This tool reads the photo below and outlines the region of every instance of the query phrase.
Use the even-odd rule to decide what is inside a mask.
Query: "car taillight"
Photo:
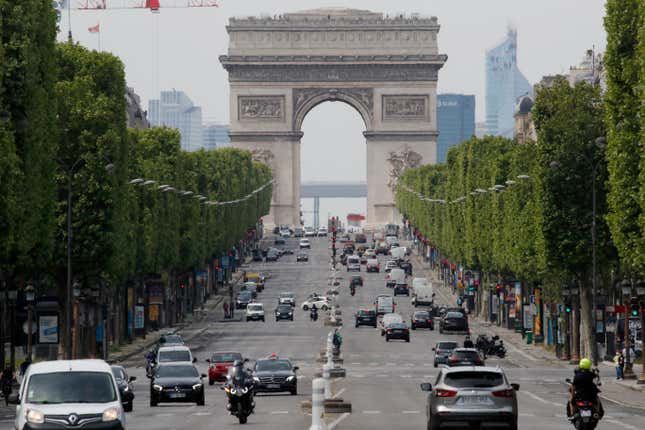
[[[425,321],[428,323],[432,323],[432,319],[429,319]]]
[[[449,361],[451,362],[455,362],[459,360],[458,359],[457,357],[449,357]]]
[[[387,329],[386,332],[386,333],[390,333],[393,331],[391,329]]]
[[[577,401],[577,406],[592,406],[592,403],[587,401]]]
[[[510,398],[513,396],[514,390],[512,389],[504,389],[506,390],[493,391],[492,394],[493,396],[498,397]]]
[[[440,389],[436,389],[435,392],[436,397],[441,397],[443,398],[452,397],[456,396],[457,392],[458,391]]]

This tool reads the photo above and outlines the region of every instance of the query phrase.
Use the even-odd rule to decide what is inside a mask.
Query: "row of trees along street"
[[[400,179],[396,195],[397,206],[426,243],[452,262],[482,272],[482,284],[478,296],[479,307],[489,297],[481,292],[498,284],[521,282],[524,303],[538,289],[544,303],[573,303],[571,357],[593,356],[596,350],[593,306],[623,304],[636,295],[638,280],[645,279],[645,159],[642,143],[645,139],[645,29],[645,4],[637,0],[608,0],[605,20],[608,42],[605,60],[607,87],[604,93],[600,85],[581,83],[571,86],[564,77],[557,78],[551,85],[538,87],[532,113],[538,141],[524,144],[498,137],[473,138],[451,149],[446,163],[407,170]],[[566,289],[574,290],[571,298],[563,294]],[[557,321],[558,306],[551,309]]]
[[[123,63],[110,53],[90,51],[75,43],[56,44],[56,17],[50,0],[0,1],[0,316],[0,364],[5,362],[5,342],[13,347],[26,341],[21,327],[28,309],[24,289],[30,284],[36,289],[34,328],[39,325],[36,318],[58,316],[59,345],[35,350],[51,357],[61,351],[80,357],[98,353],[97,328],[103,329],[100,309],[105,311],[108,338],[116,345],[153,327],[171,324],[180,320],[216,288],[220,257],[242,252],[255,238],[258,219],[269,211],[272,173],[266,165],[253,161],[250,153],[234,149],[186,153],[181,150],[179,131],[163,128],[129,131],[126,126],[125,75]],[[137,304],[144,310],[143,327],[135,325]],[[199,298],[196,287],[199,273],[207,273]],[[39,331],[33,337],[33,343],[45,343]]]

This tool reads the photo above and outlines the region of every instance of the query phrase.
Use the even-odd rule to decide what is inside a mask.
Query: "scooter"
[[[572,416],[569,418],[576,430],[594,430],[601,418],[602,418],[598,412],[598,407],[594,402],[577,399],[574,398],[575,409]],[[572,380],[567,377],[566,382],[571,386],[572,384]],[[601,385],[600,380],[597,385]]]
[[[356,287],[352,284],[350,287],[350,292],[351,296],[354,296],[356,291]]]
[[[313,308],[312,308],[310,312],[310,320],[316,322],[318,318],[318,313],[317,309]]]

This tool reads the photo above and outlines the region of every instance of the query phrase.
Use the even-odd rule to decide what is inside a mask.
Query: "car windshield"
[[[242,355],[238,353],[214,353],[211,358],[211,362],[220,363],[226,363],[233,362],[236,360],[242,360]]]
[[[158,355],[158,362],[168,362],[187,361],[191,361],[191,356],[189,350],[172,350],[168,351],[160,351]]]
[[[478,358],[478,353],[475,351],[453,351],[452,355],[460,359],[473,359]]]
[[[488,388],[498,386],[504,384],[504,379],[502,374],[498,372],[466,371],[459,372],[450,372],[445,375],[443,383],[456,388]]]
[[[415,318],[420,319],[426,319],[430,318],[430,317],[429,313],[424,311],[425,312],[416,312],[414,315]]]
[[[457,312],[449,312],[446,314],[446,318],[456,318],[460,319],[464,317],[465,316],[461,313]]]
[[[262,360],[257,362],[255,367],[256,371],[287,371],[292,369],[291,363],[286,360]]]
[[[117,397],[111,374],[104,372],[91,372],[61,372],[32,375],[29,379],[29,383],[26,394],[26,402],[34,404],[88,403],[105,403],[117,401]]]
[[[243,292],[241,292],[238,297],[241,299],[247,299],[251,297],[251,293],[247,291]]]
[[[437,344],[437,349],[442,349],[444,350],[449,349],[449,350],[453,349],[457,347],[457,343],[455,342],[441,342]]]
[[[260,282],[260,278],[257,276],[248,276],[247,278],[249,282],[253,282],[258,283]]]
[[[127,378],[123,369],[119,367],[111,367],[112,373],[116,380],[124,380]]]
[[[280,296],[282,298],[293,298],[294,296],[294,294],[292,293],[281,293]]]
[[[290,312],[292,311],[292,307],[291,306],[287,304],[288,305],[284,305],[278,306],[277,310],[280,312]]]
[[[359,310],[359,315],[364,316],[374,316],[375,314],[376,313],[372,310],[361,310],[360,312]]]
[[[179,344],[183,344],[183,342],[182,338],[178,335],[168,335],[161,337],[160,340],[159,339],[160,344],[168,343]]]
[[[261,311],[263,310],[263,306],[261,305],[249,305],[248,308],[249,310],[254,311]]]
[[[389,324],[389,328],[396,329],[402,329],[407,328],[406,324],[399,322],[396,322]]]
[[[199,376],[197,369],[193,366],[176,366],[173,365],[169,366],[160,366],[157,370],[155,374],[156,378],[195,378]]]

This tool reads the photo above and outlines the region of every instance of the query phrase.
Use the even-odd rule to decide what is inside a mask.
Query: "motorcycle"
[[[227,408],[230,414],[236,416],[241,424],[247,423],[248,416],[254,412],[255,405],[254,398],[254,384],[252,379],[245,369],[242,375],[227,375],[227,380],[222,388],[226,393],[228,400]]]
[[[350,287],[350,290],[351,296],[354,296],[356,291],[356,289],[355,285],[352,284]]]
[[[572,416],[569,418],[576,430],[594,430],[602,417],[600,416],[596,402],[579,399],[574,397],[573,402],[574,408]],[[571,387],[573,383],[571,379],[567,378],[566,381]],[[598,376],[598,385],[602,385]]]
[[[313,308],[311,308],[310,313],[310,320],[316,322],[318,318],[318,314],[317,309]]]
[[[151,351],[145,355],[146,363],[146,374],[148,377],[152,376],[155,364],[155,354]]]

